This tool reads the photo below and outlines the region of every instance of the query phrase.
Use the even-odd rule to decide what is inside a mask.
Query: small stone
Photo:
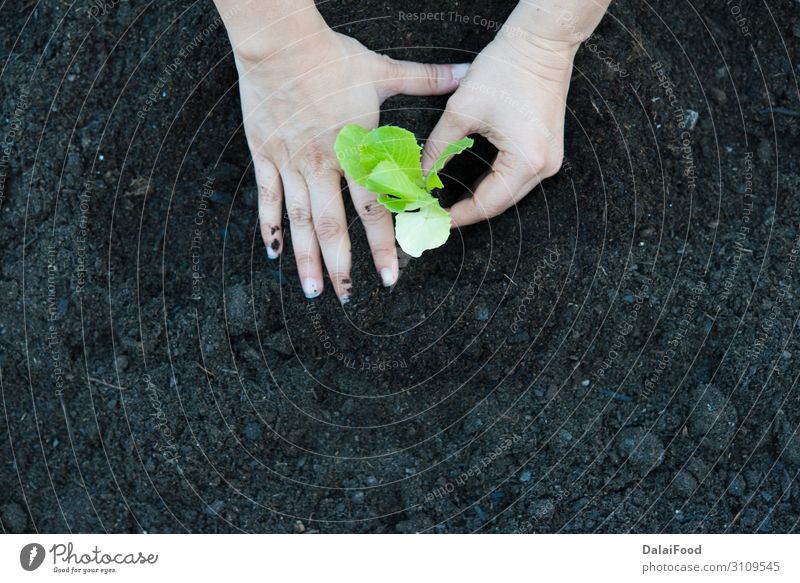
[[[511,345],[526,343],[529,341],[529,333],[523,329],[507,337],[506,342]]]
[[[127,356],[123,355],[119,355],[116,359],[116,366],[119,371],[124,371],[128,368],[129,364],[129,360]]]
[[[293,526],[294,533],[299,534],[305,533],[306,529],[302,521],[298,520],[296,520]]]
[[[649,225],[641,228],[638,233],[639,237],[643,239],[647,239],[651,238],[656,235],[657,231],[655,227]]]
[[[365,495],[363,491],[357,491],[352,494],[351,498],[353,502],[353,503],[358,504],[364,503]]]
[[[679,495],[687,497],[693,494],[698,484],[697,480],[686,470],[683,469],[678,472],[673,480],[672,485],[675,490]]]
[[[341,411],[342,415],[350,416],[354,412],[355,408],[355,403],[353,399],[347,398],[342,406]]]
[[[16,534],[20,534],[25,532],[27,527],[27,515],[23,508],[15,502],[11,502],[4,505],[0,509],[0,518],[5,529],[10,532]]]
[[[736,474],[734,478],[731,481],[728,487],[728,492],[733,496],[737,497],[741,497],[745,495],[745,487],[746,489],[745,481],[741,474]]]
[[[475,319],[478,321],[484,321],[488,320],[489,316],[489,310],[486,306],[481,306],[476,308],[475,313]]]
[[[628,457],[628,461],[635,467],[646,474],[653,469],[662,463],[664,459],[664,448],[660,439],[652,433],[642,428],[637,427],[624,430],[621,435],[619,447],[622,453]]]
[[[235,284],[228,289],[226,311],[226,316],[229,332],[234,336],[238,336],[244,333],[254,322],[253,312],[251,306],[251,298],[250,294],[243,284]]]
[[[711,87],[710,92],[713,98],[717,103],[722,104],[727,103],[727,95],[722,89]]]
[[[476,433],[480,430],[484,423],[482,419],[478,417],[471,417],[466,420],[463,427],[465,433],[469,435]]]
[[[552,517],[555,512],[555,505],[552,499],[548,498],[545,498],[534,501],[532,505],[532,517],[534,521],[546,520]]]
[[[720,450],[726,447],[736,430],[738,418],[735,408],[715,386],[711,385],[699,386],[695,391],[692,401],[694,408],[689,421],[689,431],[693,438],[702,442],[702,444],[715,450]]]
[[[213,516],[218,515],[225,506],[225,502],[221,500],[216,500],[211,504],[206,507],[206,513]]]
[[[294,352],[291,342],[287,333],[284,329],[280,329],[265,338],[264,345],[268,348],[285,356],[292,356]]]
[[[688,130],[693,130],[695,127],[699,118],[699,112],[689,109],[685,111],[684,123],[684,127]]]
[[[529,482],[532,478],[532,472],[529,470],[524,470],[520,475],[520,476],[519,480],[524,483]]]
[[[262,430],[261,425],[258,421],[248,422],[243,431],[243,435],[248,439],[252,441],[256,441],[262,438]]]

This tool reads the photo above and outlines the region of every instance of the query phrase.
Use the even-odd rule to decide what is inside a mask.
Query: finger
[[[336,172],[329,171],[324,173],[311,173],[306,176],[310,197],[313,226],[334,291],[342,304],[346,303],[350,300],[351,277],[351,246],[340,186],[341,176]]]
[[[391,213],[377,201],[375,195],[352,181],[348,180],[348,186],[355,207],[364,226],[375,266],[385,287],[390,287],[397,282],[399,270],[394,227]]]
[[[448,145],[472,133],[477,129],[475,120],[456,112],[452,106],[448,106],[426,141],[422,156],[423,171],[427,174],[433,164],[437,160]]]
[[[522,160],[505,152],[499,152],[491,171],[478,185],[472,197],[460,201],[453,205],[449,210],[454,227],[461,227],[489,219],[500,214],[521,200],[541,179],[539,174],[541,165],[530,160]]]
[[[253,160],[258,191],[258,208],[260,229],[268,257],[275,260],[280,255],[283,246],[282,219],[283,190],[279,173],[271,161],[259,156],[254,156]]]
[[[323,276],[319,245],[313,227],[311,205],[308,190],[305,181],[300,174],[293,170],[281,173],[284,188],[293,248],[299,276],[305,296],[309,299],[319,296],[323,289]]]
[[[384,97],[388,97],[399,94],[414,95],[440,95],[453,92],[466,74],[469,67],[469,63],[450,65],[440,65],[398,60],[382,55],[381,60],[382,73],[379,78]]]

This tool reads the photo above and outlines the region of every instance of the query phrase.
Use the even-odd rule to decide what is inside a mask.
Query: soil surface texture
[[[283,258],[269,262],[258,231],[255,182],[241,121],[236,72],[227,38],[211,1],[32,1],[0,5],[0,306],[0,521],[4,532],[493,532],[800,532],[800,264],[800,8],[795,0],[617,1],[577,58],[567,111],[565,168],[496,220],[455,232],[445,246],[406,263],[393,290],[382,288],[363,231],[348,200],[354,259],[352,301],[343,308],[330,292],[309,303],[300,290],[289,236]],[[515,2],[347,0],[319,4],[331,26],[392,57],[439,62],[468,61],[491,40]],[[387,101],[381,122],[406,126],[424,140],[443,110],[447,98],[401,97]],[[485,140],[448,166],[444,199],[451,201],[486,170],[494,149]],[[439,19],[413,20],[407,14],[441,11]]]

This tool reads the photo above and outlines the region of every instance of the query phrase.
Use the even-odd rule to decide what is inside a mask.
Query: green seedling
[[[427,176],[423,176],[421,161],[421,147],[412,133],[402,128],[393,126],[382,126],[370,131],[356,124],[350,124],[341,129],[335,143],[336,155],[346,175],[353,181],[377,195],[377,201],[390,211],[396,214],[396,238],[402,249],[410,256],[419,257],[424,251],[440,247],[447,241],[450,233],[450,214],[440,206],[438,199],[432,195],[432,190],[444,187],[439,175],[449,158],[462,152],[473,145],[473,139],[464,138],[449,145],[435,162]]]

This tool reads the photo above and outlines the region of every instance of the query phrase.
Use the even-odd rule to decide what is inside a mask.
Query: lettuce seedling
[[[427,176],[423,176],[421,161],[421,147],[412,133],[402,128],[393,126],[382,126],[370,131],[356,124],[349,124],[340,130],[335,143],[336,155],[346,175],[352,180],[368,190],[377,194],[377,201],[390,211],[396,214],[396,238],[402,249],[411,256],[418,257],[426,250],[437,248],[446,242],[450,233],[450,215],[440,205],[438,199],[432,195],[432,190],[444,187],[439,174],[450,157],[460,153],[474,144],[472,139],[464,138],[449,145],[435,162]]]

